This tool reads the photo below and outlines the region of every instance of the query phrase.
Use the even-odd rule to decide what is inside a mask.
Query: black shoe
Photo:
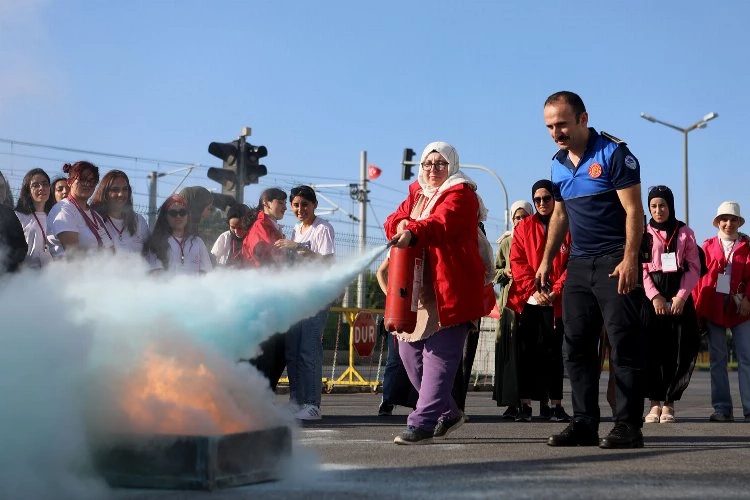
[[[394,443],[403,445],[424,444],[428,444],[432,442],[433,432],[428,431],[411,426],[408,426],[407,429],[394,439]]]
[[[641,430],[633,425],[625,422],[616,422],[614,427],[606,437],[601,439],[598,447],[608,449],[618,449],[641,448],[644,446],[643,436]]]
[[[734,416],[723,413],[716,411],[709,417],[709,421],[712,422],[727,423],[735,421],[733,417]]]
[[[434,431],[433,436],[436,438],[438,438],[446,436],[460,427],[466,420],[464,414],[460,413],[457,417],[450,419],[439,419]]]
[[[378,414],[378,416],[391,416],[394,408],[394,405],[387,403],[383,402],[379,407]]]
[[[563,405],[557,405],[551,409],[551,415],[549,420],[553,422],[570,422],[571,418],[566,412],[562,406]]]
[[[518,407],[515,405],[509,405],[501,417],[505,420],[514,420],[518,413]]]
[[[532,413],[532,409],[530,405],[526,404],[522,404],[519,408],[515,420],[517,422],[531,422]]]
[[[540,403],[540,408],[539,415],[541,419],[546,420],[550,420],[552,416],[553,411],[551,407],[548,405],[544,403]]]
[[[586,423],[573,421],[559,434],[555,434],[549,437],[547,443],[550,446],[560,447],[585,446],[595,446],[599,445],[599,437],[597,431]]]

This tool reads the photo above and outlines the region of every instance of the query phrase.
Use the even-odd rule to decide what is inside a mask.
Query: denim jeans
[[[320,407],[322,391],[322,367],[323,355],[322,336],[328,315],[328,306],[316,314],[297,323],[287,333],[285,350],[290,392],[290,400],[300,405],[311,404]]]
[[[728,354],[726,331],[724,327],[708,322],[711,384],[711,398],[714,411],[727,415],[733,415],[733,405],[730,392],[729,379],[727,370]],[[730,328],[737,358],[740,396],[744,415],[750,416],[750,320]]]

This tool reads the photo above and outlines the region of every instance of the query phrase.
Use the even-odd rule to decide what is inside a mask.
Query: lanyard
[[[732,245],[731,249],[726,257],[726,261],[722,274],[726,274],[726,269],[731,263],[731,259],[735,249],[738,240],[735,240]],[[722,247],[722,251],[724,251],[723,246],[723,242],[719,241]]]
[[[239,242],[239,249],[236,249],[237,243],[233,238],[231,242],[230,258],[230,262],[239,262],[241,259],[242,245],[242,241]]]
[[[117,233],[118,235],[119,241],[123,241],[123,236],[122,236],[126,228],[126,224],[124,220],[123,222],[123,226],[122,230],[118,229],[114,222],[112,218],[108,216],[108,219],[110,223]]]
[[[45,231],[37,216],[36,217],[36,213],[32,213],[41,231],[44,244],[43,252],[47,252],[48,250],[46,235]]]
[[[659,230],[654,231],[659,238],[665,245],[665,249],[668,254],[669,250],[669,247],[673,239],[678,232],[680,227],[676,227],[674,231],[668,241],[664,239],[661,235]]]
[[[176,237],[172,235],[172,239],[176,242],[180,249],[181,264],[184,265],[185,259],[184,250],[184,246],[187,238],[183,238],[183,240],[179,241]]]
[[[96,239],[99,247],[103,247],[103,241],[98,231],[99,225],[97,220],[98,216],[95,211],[91,210],[92,218],[89,218],[85,211],[82,209],[73,196],[67,198],[78,210],[84,219],[85,222],[90,231],[92,232]],[[111,236],[104,225],[104,221],[99,218],[100,222],[101,220],[102,227],[110,240],[113,240]]]

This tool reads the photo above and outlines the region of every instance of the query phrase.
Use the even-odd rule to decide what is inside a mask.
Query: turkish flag
[[[376,179],[381,175],[382,171],[381,169],[374,165],[369,165],[368,170],[368,179],[372,180]]]

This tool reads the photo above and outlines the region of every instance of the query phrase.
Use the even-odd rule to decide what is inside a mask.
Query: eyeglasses
[[[648,193],[655,192],[668,191],[669,189],[667,186],[663,185],[657,185],[655,186],[650,186],[648,189]]]
[[[107,190],[111,193],[118,194],[122,192],[122,193],[126,193],[130,192],[130,188],[129,186],[125,186],[123,187],[111,187]]]
[[[444,161],[439,161],[434,163],[430,163],[426,162],[421,164],[423,170],[428,172],[434,170],[439,172],[444,170],[448,167],[449,163]]]
[[[167,213],[169,216],[174,218],[179,217],[183,217],[187,215],[188,211],[185,209],[182,209],[178,210],[168,210]]]
[[[536,205],[539,205],[543,203],[547,203],[551,201],[553,196],[549,195],[545,195],[541,197],[534,197],[533,200]]]
[[[30,184],[31,189],[47,189],[51,186],[49,182],[34,182]]]

